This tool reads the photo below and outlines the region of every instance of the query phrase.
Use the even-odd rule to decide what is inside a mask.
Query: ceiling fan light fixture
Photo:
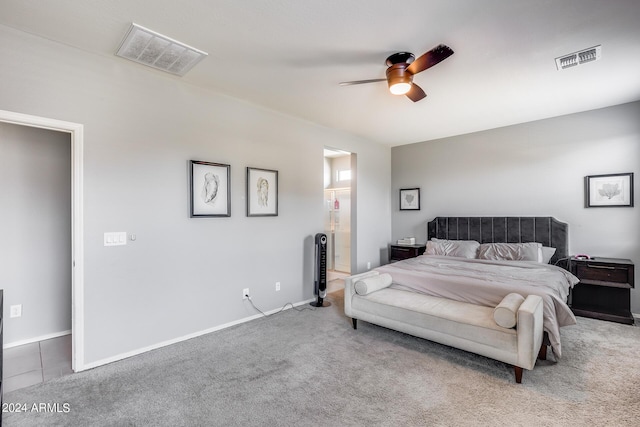
[[[386,73],[390,92],[395,95],[404,95],[411,89],[412,81],[412,74],[406,71],[407,63],[402,63],[400,64],[395,64],[388,68]]]
[[[389,85],[390,92],[395,95],[403,95],[407,93],[411,88],[411,83],[405,82],[397,82],[399,83],[394,83]]]

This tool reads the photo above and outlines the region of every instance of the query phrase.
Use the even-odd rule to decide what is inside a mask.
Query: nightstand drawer
[[[406,259],[410,258],[415,257],[417,252],[414,248],[402,247],[393,247],[393,250],[392,248],[394,258],[402,259]]]
[[[611,282],[623,284],[628,284],[633,282],[629,280],[629,268],[623,267],[617,267],[613,265],[601,264],[592,264],[587,262],[576,265],[576,276],[580,278],[581,282],[597,281],[606,282]]]
[[[412,258],[416,257],[425,253],[426,245],[416,244],[418,245],[396,245],[392,244],[390,247],[390,261],[392,262]]]

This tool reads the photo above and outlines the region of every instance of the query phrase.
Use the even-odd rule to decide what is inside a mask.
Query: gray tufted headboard
[[[544,246],[555,247],[556,251],[549,264],[553,264],[562,259],[568,257],[568,224],[559,221],[552,217],[437,217],[428,223],[427,230],[427,239],[436,238],[454,240],[475,240],[481,243],[515,243],[538,242]]]

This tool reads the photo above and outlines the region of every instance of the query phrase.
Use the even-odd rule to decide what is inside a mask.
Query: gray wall
[[[390,181],[390,148],[182,83],[180,79],[115,57],[91,54],[0,26],[0,57],[12,59],[0,69],[0,109],[84,124],[85,364],[94,364],[257,314],[242,298],[242,288],[250,288],[254,302],[264,311],[313,298],[312,259],[312,236],[323,229],[323,149],[325,145],[357,153],[357,264],[362,270],[368,260],[375,266],[391,235]],[[231,164],[231,218],[188,218],[188,163],[190,159]],[[245,213],[246,166],[279,170],[279,217],[245,217]],[[122,231],[136,234],[137,240],[122,247],[103,247],[103,232]],[[275,291],[276,280],[283,284],[280,293]],[[375,209],[375,219],[367,213]]]
[[[70,134],[4,123],[0,123],[0,191],[2,202],[0,213],[0,225],[2,240],[0,247],[0,288],[4,290],[4,342],[9,345],[13,342],[50,337],[71,330],[71,143]],[[9,318],[10,305],[22,304],[23,316],[18,318]]]
[[[394,240],[406,236],[416,236],[418,241],[426,241],[426,222],[436,216],[495,215],[551,215],[569,224],[570,252],[631,259],[637,265],[640,261],[640,209],[637,205],[640,171],[640,101],[629,104],[428,142],[392,148],[392,236]],[[590,175],[633,172],[636,179],[635,194],[636,208],[584,208],[584,177]],[[403,187],[421,187],[422,211],[399,211],[397,193]],[[632,311],[640,314],[640,291],[632,290]]]

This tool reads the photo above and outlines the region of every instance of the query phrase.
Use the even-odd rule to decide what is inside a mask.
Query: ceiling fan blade
[[[339,85],[342,86],[354,85],[372,83],[376,82],[387,81],[387,79],[386,78],[382,78],[380,79],[374,79],[364,80],[354,81],[340,82]]]
[[[452,49],[445,45],[442,44],[427,52],[421,56],[411,63],[407,69],[410,73],[414,75],[423,71],[437,64],[452,55],[454,52]]]
[[[414,83],[412,83],[411,89],[406,94],[406,96],[414,102],[416,102],[426,97],[427,96],[423,89]]]

